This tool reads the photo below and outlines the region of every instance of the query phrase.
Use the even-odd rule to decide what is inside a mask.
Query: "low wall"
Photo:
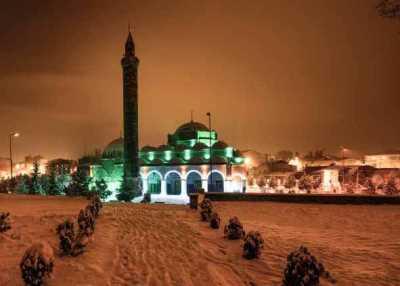
[[[213,201],[268,201],[275,202],[298,203],[307,203],[330,204],[400,204],[400,196],[386,196],[352,195],[330,194],[271,194],[261,193],[263,194],[255,193],[205,193],[205,197]]]

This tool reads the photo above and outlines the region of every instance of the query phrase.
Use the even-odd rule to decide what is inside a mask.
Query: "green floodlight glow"
[[[235,163],[243,163],[243,158],[239,157],[235,157],[234,159]]]
[[[216,132],[214,131],[208,132],[210,131],[197,131],[197,138],[200,139],[210,139],[210,132],[211,134],[211,139],[216,139]]]
[[[233,148],[231,147],[227,147],[225,150],[225,156],[229,158],[232,158],[233,156]]]
[[[166,161],[170,161],[172,157],[172,152],[169,150],[168,150],[164,152],[164,158]]]
[[[188,161],[189,160],[191,159],[191,150],[190,149],[186,149],[185,151],[184,149],[184,159]]]
[[[148,153],[148,159],[149,161],[153,161],[155,157],[154,154],[155,153],[151,151],[149,152]]]
[[[205,150],[204,154],[204,158],[208,160],[209,158],[210,160],[210,152],[207,148],[207,150]]]

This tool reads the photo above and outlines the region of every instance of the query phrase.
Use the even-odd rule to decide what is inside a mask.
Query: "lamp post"
[[[21,135],[17,132],[13,132],[9,134],[9,147],[10,169],[10,179],[14,178],[13,177],[13,167],[12,150],[12,146],[13,138],[19,137]]]
[[[207,114],[209,121],[209,152],[210,158],[209,156],[210,173],[210,180],[211,184],[210,185],[213,192],[214,187],[213,183],[212,168],[213,170],[212,163],[212,149],[211,138],[212,134],[211,123],[211,113],[209,112],[207,112],[206,116]]]
[[[341,146],[342,158],[342,171],[343,173],[342,177],[343,175],[342,182],[342,186],[344,189],[345,177],[345,171],[344,167],[345,163],[344,161],[345,157],[345,152],[349,150],[345,148],[346,147]]]

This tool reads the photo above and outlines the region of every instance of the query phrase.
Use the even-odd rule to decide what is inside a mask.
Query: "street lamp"
[[[19,137],[21,135],[17,132],[13,132],[9,134],[9,147],[10,169],[10,179],[14,178],[13,177],[13,167],[12,150],[12,139],[15,138]]]
[[[212,149],[211,138],[212,134],[211,127],[211,114],[212,113],[208,112],[205,114],[208,116],[209,122],[209,152],[210,156],[209,156],[210,174],[210,185],[213,192],[214,187],[213,182],[212,169]]]
[[[342,186],[344,189],[345,177],[345,168],[344,170],[345,161],[344,163],[345,157],[345,152],[349,151],[350,150],[346,148],[342,146],[341,145],[342,161],[342,170],[343,174],[342,183],[343,186]]]

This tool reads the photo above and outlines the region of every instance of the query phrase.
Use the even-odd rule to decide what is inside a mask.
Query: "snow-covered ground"
[[[226,223],[230,216],[237,215],[247,230],[260,230],[265,240],[265,247],[261,259],[249,261],[242,258],[241,242],[223,240],[223,230],[212,230],[204,223],[199,221],[198,213],[183,206],[154,204],[150,205],[109,203],[105,206],[97,223],[94,237],[84,255],[74,258],[70,257],[56,258],[54,276],[47,285],[185,285],[280,285],[287,254],[301,244],[305,245],[319,258],[338,281],[336,285],[400,285],[400,208],[396,206],[307,205],[263,202],[217,202],[214,207],[222,216],[222,224]],[[0,211],[11,211],[13,229],[0,236],[0,285],[22,285],[18,266],[24,250],[35,240],[47,240],[56,249],[58,244],[55,228],[65,217],[77,216],[78,212],[88,201],[78,199],[0,195]],[[322,285],[331,285],[326,281],[322,280]]]

